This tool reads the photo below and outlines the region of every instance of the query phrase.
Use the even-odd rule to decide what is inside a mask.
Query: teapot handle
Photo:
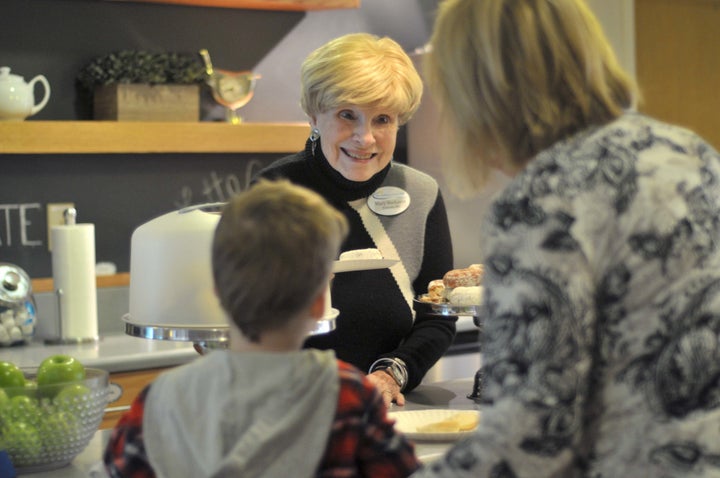
[[[38,104],[33,106],[29,115],[33,115],[37,113],[45,107],[50,97],[50,86],[48,80],[42,75],[37,75],[28,84],[31,91],[34,91],[34,86],[36,82],[42,83],[44,87],[44,96],[42,100]]]

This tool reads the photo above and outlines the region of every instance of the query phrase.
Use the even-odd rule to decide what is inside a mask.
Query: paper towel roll
[[[55,291],[58,296],[60,329],[59,334],[61,340],[97,339],[98,334],[96,281],[95,272],[95,237],[94,224],[73,224],[55,226],[51,228],[53,278]]]

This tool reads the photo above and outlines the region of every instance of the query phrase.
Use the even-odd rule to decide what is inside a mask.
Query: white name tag
[[[411,201],[408,193],[404,190],[400,188],[392,186],[386,186],[378,189],[369,197],[367,202],[370,209],[378,215],[391,216],[399,214],[405,211],[409,206]]]

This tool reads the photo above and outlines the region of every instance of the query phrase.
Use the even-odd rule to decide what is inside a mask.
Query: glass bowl
[[[0,390],[0,449],[8,452],[12,463],[18,473],[29,473],[56,469],[67,465],[86,448],[95,433],[99,429],[109,397],[109,374],[105,370],[86,368],[86,378],[81,381],[42,386],[37,386],[34,381],[37,369],[31,368],[21,368],[30,385],[23,387],[7,387]]]

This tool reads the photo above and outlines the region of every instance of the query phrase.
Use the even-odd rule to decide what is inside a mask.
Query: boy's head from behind
[[[344,216],[331,206],[318,194],[284,180],[271,182],[264,179],[246,191],[234,196],[224,208],[213,238],[212,251],[212,266],[215,285],[221,305],[235,324],[250,341],[257,342],[262,331],[279,328],[308,308],[315,297],[325,289],[331,273],[332,262],[337,256],[341,244],[347,234],[348,226]]]

